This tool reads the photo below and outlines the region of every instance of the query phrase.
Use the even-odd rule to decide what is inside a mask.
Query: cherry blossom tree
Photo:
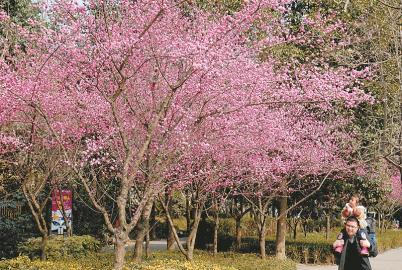
[[[226,164],[236,164],[230,171],[235,176],[244,171],[252,172],[252,180],[268,192],[273,189],[283,192],[288,190],[287,180],[292,176],[317,175],[339,165],[336,140],[342,140],[345,134],[337,130],[343,123],[337,120],[333,125],[319,119],[320,113],[335,110],[333,105],[341,101],[349,107],[371,98],[354,85],[361,73],[343,68],[335,68],[316,62],[300,65],[296,68],[268,56],[261,62],[261,50],[295,40],[277,16],[285,11],[286,0],[246,1],[239,10],[230,15],[213,14],[185,1],[167,1],[89,0],[82,6],[66,0],[61,0],[45,8],[48,22],[42,23],[31,21],[34,32],[21,29],[20,34],[25,42],[13,54],[2,58],[0,63],[1,111],[0,126],[11,126],[16,121],[26,121],[26,112],[34,111],[37,116],[36,128],[40,130],[47,145],[61,147],[64,159],[80,180],[96,209],[102,213],[107,228],[114,235],[116,242],[115,269],[122,269],[128,234],[135,228],[149,203],[161,191],[171,184],[186,185],[188,175],[195,171],[203,192],[229,184],[228,177],[213,174],[218,169],[220,173]],[[112,156],[119,189],[114,196],[118,210],[118,224],[113,226],[112,216],[92,186],[97,176],[87,177],[83,171],[85,164],[102,164],[108,157],[96,155],[104,149]],[[128,213],[128,204],[132,188],[140,193],[134,211]],[[167,177],[178,162],[182,162],[184,170],[177,179]],[[18,135],[11,132],[2,135],[1,139],[18,141]],[[195,237],[190,238],[189,249],[194,246]],[[234,162],[225,162],[232,153]],[[7,23],[7,16],[1,16],[2,23]],[[192,251],[188,250],[187,258],[192,259]],[[89,141],[85,141],[91,134],[95,135]],[[199,178],[201,170],[206,178]]]

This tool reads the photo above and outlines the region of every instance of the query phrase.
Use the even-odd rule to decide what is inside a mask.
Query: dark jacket
[[[355,237],[354,241],[351,243],[348,239],[344,239],[345,243],[343,251],[341,255],[336,256],[337,261],[336,259],[338,266],[339,264],[338,270],[372,270],[368,257],[362,256],[360,253],[360,247]]]

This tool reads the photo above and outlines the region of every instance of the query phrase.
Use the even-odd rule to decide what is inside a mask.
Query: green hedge
[[[202,251],[196,251],[193,262],[187,262],[179,252],[158,251],[153,253],[151,257],[140,264],[138,263],[130,262],[131,254],[127,254],[126,261],[125,270],[295,270],[296,266],[294,262],[290,260],[278,260],[274,258],[269,258],[263,261],[254,254],[222,253],[212,257],[210,253]],[[73,260],[68,259],[41,261],[36,259],[32,260],[24,255],[10,260],[0,261],[0,270],[57,270],[61,269],[72,270],[109,270],[113,268],[113,254],[107,253],[93,253],[87,256]]]
[[[87,255],[91,253],[96,252],[100,249],[100,242],[91,236],[85,235],[83,236],[70,236],[72,237],[54,236],[49,238],[46,250],[47,258],[51,259],[74,258],[79,258]],[[41,238],[31,238],[26,241],[18,245],[18,250],[21,255],[25,255],[31,258],[36,258],[40,257],[41,249],[40,251],[41,242]]]
[[[9,194],[12,196],[6,200],[0,200],[0,207],[6,207],[9,211],[13,211],[17,214],[21,209],[21,213],[13,217],[8,217],[0,215],[0,258],[12,258],[18,256],[18,252],[17,247],[19,243],[38,234],[34,223],[32,220],[32,215],[29,210],[25,202],[26,201],[24,196],[21,191],[17,191]],[[20,205],[23,208],[17,209]]]
[[[332,231],[327,241],[324,233],[312,233],[308,234],[307,238],[301,237],[296,240],[286,240],[286,255],[288,258],[300,263],[334,263],[334,257],[332,253],[332,243],[336,238],[336,234],[340,232],[339,231]],[[391,230],[384,233],[377,233],[377,243],[379,252],[382,252],[388,249],[402,247],[402,230],[394,231]],[[259,245],[258,240],[254,237],[242,238],[242,243],[239,252],[244,253],[259,253]],[[219,250],[224,251],[232,250],[235,240],[233,236],[224,235],[220,235],[218,246]],[[266,240],[266,251],[268,255],[274,256],[275,248],[275,240]]]
[[[198,250],[195,250],[194,259],[194,263],[197,265],[211,265],[211,268],[206,269],[227,269],[223,267],[230,267],[230,269],[243,270],[292,270],[296,269],[296,263],[288,259],[286,260],[279,260],[273,257],[268,257],[267,259],[263,260],[255,254],[250,254],[230,252],[220,252],[214,256],[209,252]],[[152,265],[162,260],[172,260],[185,262],[184,256],[177,251],[173,252],[160,251],[158,252],[154,252],[148,262],[146,260],[144,264]],[[212,268],[213,265],[221,268]],[[166,268],[156,268],[161,270]],[[176,270],[176,268],[172,268],[172,270]]]
[[[330,244],[317,243],[295,242],[286,242],[286,254],[287,258],[294,260],[295,262],[304,263],[333,263],[334,261]],[[239,251],[245,253],[258,253],[259,247],[258,239],[252,238],[246,238],[242,239],[242,243]],[[269,239],[266,243],[266,251],[268,255],[273,256],[275,255],[275,242]],[[226,243],[225,246],[229,246]]]
[[[398,230],[390,230],[386,232],[382,233],[377,233],[377,239],[379,253],[389,249],[395,248],[402,247],[402,230],[400,229]]]

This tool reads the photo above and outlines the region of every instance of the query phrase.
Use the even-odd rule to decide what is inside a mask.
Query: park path
[[[402,247],[397,249],[392,249],[380,254],[374,258],[370,258],[370,262],[373,270],[402,270]],[[297,270],[336,270],[338,269],[336,265],[307,265],[299,264],[297,266]]]
[[[162,239],[158,240],[154,240],[150,241],[150,248],[152,251],[159,250],[166,250],[167,244],[167,240],[165,239]],[[131,251],[134,249],[135,241],[131,240],[125,245],[126,251],[132,250]],[[104,247],[100,250],[103,252],[113,252],[114,248],[113,245],[109,245]],[[185,237],[179,239],[182,244],[185,244],[187,238]],[[177,247],[177,245],[175,242],[175,246]]]

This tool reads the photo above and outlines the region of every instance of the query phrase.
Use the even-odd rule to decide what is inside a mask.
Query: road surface
[[[167,241],[166,239],[163,239],[159,240],[154,240],[150,241],[150,247],[152,251],[159,250],[166,250],[167,245]],[[127,251],[131,250],[132,252],[134,248],[135,241],[130,240],[125,246]],[[106,252],[110,252],[114,250],[114,249],[113,245],[110,245],[103,247],[101,251]],[[185,237],[179,239],[182,244],[185,244],[187,238]],[[176,242],[175,245],[177,248]]]

